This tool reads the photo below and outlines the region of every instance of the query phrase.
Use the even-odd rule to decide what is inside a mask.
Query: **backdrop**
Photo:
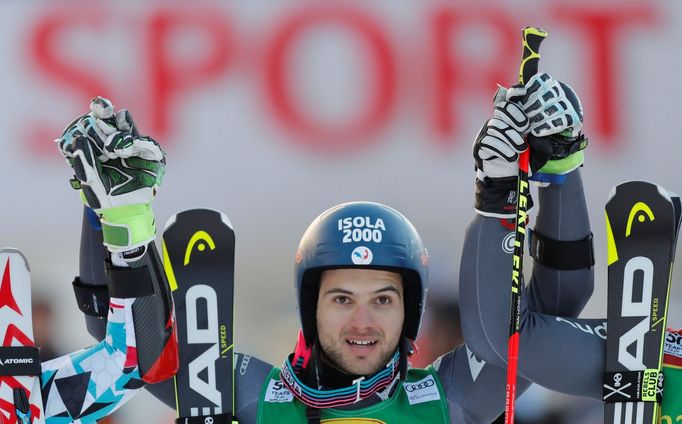
[[[199,0],[190,2],[130,2],[4,1],[0,12],[0,107],[1,245],[21,248],[31,263],[36,293],[51,299],[57,309],[53,324],[56,341],[66,351],[90,344],[69,286],[77,268],[81,203],[67,182],[71,174],[52,142],[71,119],[87,110],[90,98],[99,94],[132,111],[142,132],[157,138],[169,155],[167,175],[154,206],[160,231],[171,214],[190,207],[213,207],[228,214],[237,233],[236,346],[277,364],[293,346],[297,323],[293,291],[292,267],[298,239],[310,221],[329,206],[349,200],[373,200],[391,205],[411,218],[431,252],[433,292],[455,297],[463,231],[472,216],[473,172],[470,143],[490,111],[496,84],[513,85],[518,71],[521,27],[529,25],[541,26],[551,34],[542,47],[541,69],[572,85],[581,97],[585,112],[585,130],[590,139],[584,173],[597,254],[597,288],[585,316],[605,316],[606,276],[603,207],[611,187],[627,179],[652,180],[674,191],[682,191],[680,164],[682,156],[677,120],[681,118],[679,70],[682,66],[682,3],[669,1],[506,1],[427,1],[321,2],[305,1],[227,2]],[[678,269],[669,318],[670,325],[682,326]],[[132,423],[152,414],[148,409],[128,414]]]

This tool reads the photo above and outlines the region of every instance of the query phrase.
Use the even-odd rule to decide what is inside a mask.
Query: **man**
[[[577,317],[593,290],[592,255],[566,259],[561,254],[562,242],[578,243],[591,253],[591,236],[579,171],[583,156],[582,111],[577,97],[571,88],[544,74],[534,77],[526,87],[498,90],[493,118],[486,122],[473,143],[477,172],[476,215],[467,233],[461,267],[460,297],[466,346],[458,346],[425,369],[410,369],[408,359],[414,349],[428,289],[428,254],[411,222],[392,208],[371,202],[352,202],[333,207],[316,218],[304,234],[296,256],[296,287],[302,328],[294,351],[279,369],[249,356],[237,355],[240,372],[235,374],[236,415],[242,423],[319,423],[325,420],[367,418],[377,422],[490,423],[503,411],[506,380],[506,349],[509,307],[510,229],[508,218],[513,218],[518,154],[526,148],[526,135],[540,136],[531,143],[536,174],[552,184],[540,189],[536,236],[551,254],[536,255],[533,276],[523,295],[519,393],[533,381],[564,392],[599,397],[605,343],[598,337],[586,335],[575,327],[552,319],[556,315]],[[110,103],[98,99],[105,107],[93,107],[90,117],[109,134],[88,134],[92,144],[105,146],[144,145],[132,131],[125,111],[114,116]],[[142,197],[139,204],[119,200],[109,162],[106,152],[92,162],[91,173],[82,179],[76,166],[76,176],[84,190],[92,184],[106,188],[99,192],[117,207],[133,205],[132,215],[143,215],[148,223],[152,196]],[[103,283],[97,222],[83,226],[80,285],[94,290]],[[149,388],[169,405],[173,405],[172,392],[167,384]],[[100,338],[103,321],[89,318],[89,329]],[[121,222],[132,220],[125,212],[114,216]],[[105,212],[102,216],[106,230],[112,218]],[[561,360],[567,368],[555,366]]]

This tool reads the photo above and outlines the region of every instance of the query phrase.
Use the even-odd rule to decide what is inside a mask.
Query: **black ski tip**
[[[669,201],[673,202],[672,201],[670,193],[663,187],[655,183],[649,181],[641,180],[629,180],[621,183],[613,187],[609,194],[607,199],[607,203],[615,196],[618,191],[625,190],[640,191],[638,190],[647,191],[654,189]]]
[[[181,211],[171,216],[168,220],[165,226],[165,230],[167,230],[180,219],[180,216],[189,215],[194,219],[198,219],[205,217],[212,220],[215,219],[215,215],[217,214],[220,221],[234,231],[234,228],[232,223],[228,216],[219,210],[211,208],[194,208]]]

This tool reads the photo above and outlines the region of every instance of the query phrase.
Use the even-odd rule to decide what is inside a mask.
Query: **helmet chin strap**
[[[298,373],[302,370],[307,369],[312,353],[312,346],[308,346],[303,333],[302,329],[299,329],[298,337],[294,352],[290,362],[294,366],[294,370]]]
[[[409,365],[408,357],[412,355],[416,351],[412,349],[412,342],[408,337],[402,336],[400,341],[398,345],[399,358],[398,360],[399,364],[398,369],[400,380],[404,381],[406,378]]]

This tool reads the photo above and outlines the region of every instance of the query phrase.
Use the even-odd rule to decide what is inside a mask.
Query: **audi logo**
[[[409,384],[405,385],[405,388],[407,392],[412,392],[417,390],[421,390],[431,386],[435,385],[435,381],[433,380],[427,380],[418,384]]]

